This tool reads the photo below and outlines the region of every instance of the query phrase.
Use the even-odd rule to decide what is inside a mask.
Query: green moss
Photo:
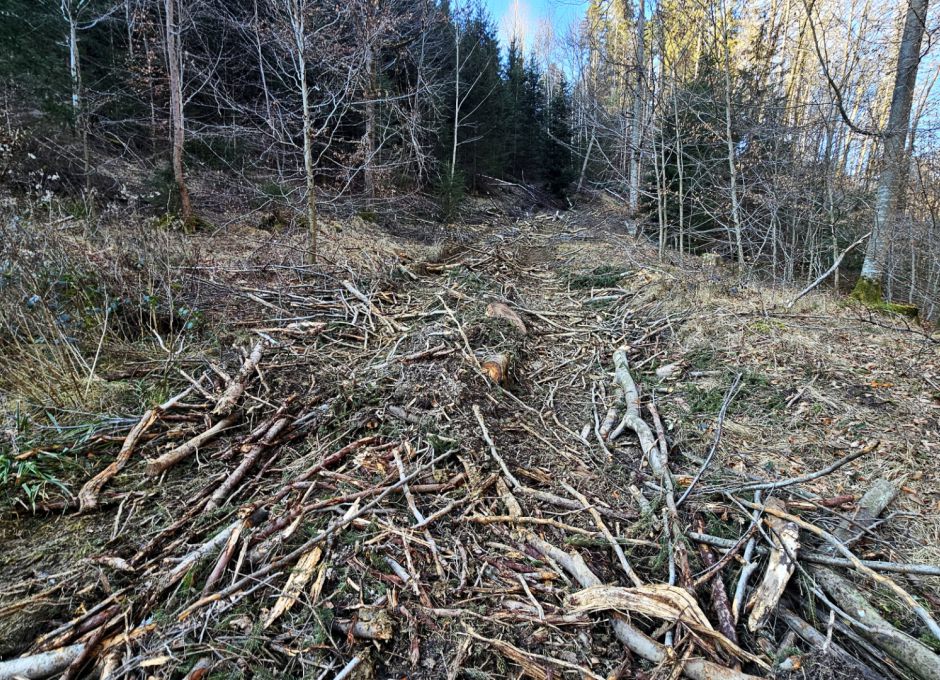
[[[881,280],[860,276],[852,293],[851,297],[867,305],[871,306],[883,304],[884,301]]]
[[[212,223],[197,214],[193,213],[183,222],[182,226],[184,233],[191,234],[202,231],[209,231],[213,229]]]
[[[771,319],[767,319],[765,320],[759,320],[751,323],[749,329],[759,334],[770,335],[776,330],[786,330],[786,325],[779,321]]]
[[[881,280],[861,276],[852,292],[851,297],[869,308],[883,313],[896,314],[915,320],[918,316],[918,308],[914,305],[889,302],[885,300]]]

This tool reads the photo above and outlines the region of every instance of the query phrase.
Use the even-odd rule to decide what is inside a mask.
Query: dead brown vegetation
[[[926,623],[937,609],[938,501],[931,455],[938,446],[938,346],[923,330],[815,292],[786,309],[794,291],[760,288],[688,259],[660,265],[646,248],[597,227],[598,218],[586,212],[517,221],[490,219],[457,248],[425,248],[375,232],[347,230],[324,242],[325,266],[305,266],[289,232],[277,236],[240,227],[213,240],[197,234],[186,239],[198,259],[176,265],[206,292],[205,327],[176,359],[164,393],[136,401],[134,413],[83,451],[84,464],[32,506],[11,505],[4,522],[4,573],[21,575],[0,591],[1,675],[17,656],[35,664],[57,649],[58,672],[102,675],[214,672],[222,675],[472,677],[741,677],[809,669],[812,677],[927,677],[937,646]],[[836,587],[859,592],[892,628],[873,633],[853,621]],[[129,450],[124,468],[95,488],[97,503],[77,502],[76,490],[112,462],[123,446]],[[920,666],[885,652],[879,633],[924,651]],[[861,502],[866,491],[884,484],[895,491],[884,515]],[[504,380],[490,380],[485,362],[505,354]],[[101,359],[111,368],[119,345],[108,341]],[[42,452],[48,444],[38,436],[30,448]]]

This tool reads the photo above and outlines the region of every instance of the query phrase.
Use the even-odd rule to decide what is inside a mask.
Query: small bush
[[[464,200],[466,192],[465,175],[458,169],[452,171],[450,164],[443,166],[441,175],[436,187],[436,192],[439,205],[441,222],[450,223],[456,218],[460,207]]]
[[[357,214],[364,221],[371,224],[376,224],[379,219],[378,213],[374,210],[370,209],[360,209]]]
[[[172,168],[168,163],[155,169],[148,178],[143,195],[144,202],[156,209],[174,216],[180,209],[179,198]]]
[[[604,265],[594,269],[590,273],[572,275],[569,279],[569,284],[572,289],[608,288],[615,286],[626,274],[620,269],[608,265]]]

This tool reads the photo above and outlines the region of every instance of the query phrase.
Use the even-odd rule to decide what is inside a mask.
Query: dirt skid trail
[[[542,216],[398,259],[373,270],[287,268],[242,285],[229,348],[221,362],[207,360],[161,404],[141,404],[142,417],[75,495],[47,503],[10,530],[0,567],[24,577],[0,593],[1,673],[8,660],[51,664],[69,677],[470,677],[650,677],[737,678],[773,675],[787,658],[814,677],[863,677],[848,663],[842,667],[787,633],[787,614],[802,622],[799,597],[819,597],[808,579],[826,555],[842,578],[853,572],[852,559],[792,519],[795,515],[836,535],[874,479],[910,463],[908,451],[878,420],[904,418],[900,406],[846,401],[842,393],[859,385],[837,366],[827,368],[841,378],[812,378],[824,368],[805,354],[771,364],[755,355],[762,343],[802,342],[784,329],[800,315],[822,316],[812,295],[788,317],[758,313],[776,304],[711,269],[659,265],[631,240],[570,218]],[[929,575],[862,582],[898,612],[891,624],[928,637],[938,579]],[[922,351],[925,380],[904,374],[896,381],[924,402],[924,420],[902,437],[930,442],[938,411],[928,384],[936,374],[936,349]],[[856,553],[865,560],[936,562],[936,554],[915,553],[916,532],[886,548],[887,533]],[[900,514],[934,503],[931,471],[901,480]],[[890,343],[924,344],[918,335],[870,325],[846,312],[841,318]],[[887,657],[864,660],[879,673],[918,676],[909,664]],[[735,599],[735,586],[749,569],[754,602]],[[924,509],[919,532],[936,531],[936,513]],[[919,615],[904,597],[910,591],[927,604]],[[706,330],[704,318],[723,314],[721,330]],[[829,467],[831,471],[795,485],[792,478]],[[787,550],[808,554],[795,572]],[[905,532],[903,515],[887,531]]]

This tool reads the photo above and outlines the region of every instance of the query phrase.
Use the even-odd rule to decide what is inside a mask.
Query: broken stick
[[[182,392],[172,397],[162,404],[147,411],[141,419],[127,435],[118,454],[112,463],[83,485],[78,495],[81,512],[86,512],[96,509],[98,502],[98,495],[105,484],[119,472],[124,467],[131,456],[140,437],[157,421],[161,414],[169,410],[188,395],[195,388],[191,386]]]
[[[260,362],[265,345],[263,340],[255,344],[251,352],[244,362],[238,374],[231,382],[218,400],[212,414],[219,416],[227,416],[232,412],[245,390],[248,381]]]
[[[170,451],[162,455],[148,464],[146,472],[151,476],[156,476],[193,454],[202,446],[224,430],[235,424],[238,420],[238,416],[231,415],[217,422],[211,427]]]

